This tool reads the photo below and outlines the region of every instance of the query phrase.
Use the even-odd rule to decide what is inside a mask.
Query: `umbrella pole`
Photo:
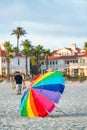
[[[67,116],[67,114],[57,107],[56,106],[57,111],[59,111],[63,114],[65,115],[63,116]]]

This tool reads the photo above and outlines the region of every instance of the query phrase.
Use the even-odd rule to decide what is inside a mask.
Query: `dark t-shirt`
[[[15,78],[16,84],[22,84],[22,81],[23,79],[21,75],[16,75]]]

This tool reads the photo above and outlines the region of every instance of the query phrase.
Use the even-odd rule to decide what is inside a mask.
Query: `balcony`
[[[69,68],[87,68],[87,63],[70,63]]]

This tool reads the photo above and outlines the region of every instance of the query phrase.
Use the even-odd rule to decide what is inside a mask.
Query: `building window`
[[[66,64],[69,64],[69,61],[66,61]]]
[[[54,62],[53,60],[53,64],[54,66]]]
[[[82,59],[80,59],[80,63],[82,63]]]
[[[20,59],[18,59],[18,65],[20,65]]]
[[[85,63],[85,59],[83,59],[83,63]]]
[[[2,64],[3,62],[3,57],[2,59]]]
[[[5,59],[3,57],[3,63],[5,63]]]
[[[69,55],[68,51],[67,54],[68,55]]]
[[[2,63],[6,63],[6,58],[2,58]]]
[[[77,77],[78,75],[78,69],[74,69],[74,76]]]
[[[5,76],[6,74],[6,68],[2,68],[2,75]]]

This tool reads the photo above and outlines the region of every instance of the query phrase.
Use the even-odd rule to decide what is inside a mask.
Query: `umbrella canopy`
[[[63,76],[63,73],[59,71],[55,71],[57,72],[48,72],[44,74],[39,76],[36,78],[35,79],[27,89],[24,93],[24,95],[22,97],[20,105],[20,112],[21,116],[33,117],[37,116],[44,117],[48,115],[51,111],[53,111],[56,106],[55,107],[55,103],[58,103],[61,97],[62,92],[63,93],[65,86],[64,87],[65,81],[65,80]]]

